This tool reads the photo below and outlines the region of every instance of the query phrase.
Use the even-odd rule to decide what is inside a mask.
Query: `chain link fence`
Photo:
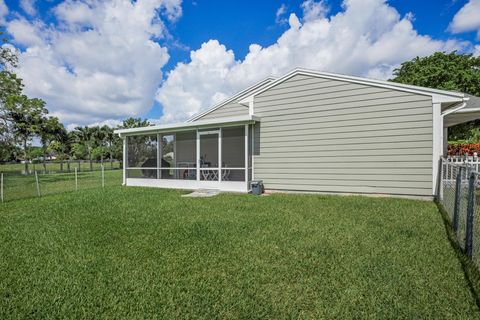
[[[7,172],[0,172],[0,198],[1,202],[11,201],[20,199],[45,196],[46,195],[72,191],[78,191],[84,189],[98,188],[114,186],[118,186],[122,184],[122,170],[111,169],[101,166],[98,170],[88,171],[80,171],[75,167],[72,172],[56,173],[47,173],[40,171],[35,171],[31,174],[26,175]]]
[[[480,183],[479,174],[476,170],[476,167],[467,163],[453,163],[446,160],[442,160],[441,171],[441,178],[439,198],[441,204],[448,214],[451,227],[455,234],[457,242],[462,249],[472,260],[480,271],[480,198]]]

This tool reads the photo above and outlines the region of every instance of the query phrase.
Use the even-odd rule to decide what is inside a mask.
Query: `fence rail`
[[[480,271],[480,204],[479,200],[480,192],[480,174],[478,171],[478,157],[462,161],[449,159],[442,159],[441,170],[441,181],[439,193],[439,201],[448,214],[451,223],[451,227],[455,234],[458,244],[471,259]]]

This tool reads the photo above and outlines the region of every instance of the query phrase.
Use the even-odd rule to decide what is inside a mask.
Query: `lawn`
[[[448,241],[442,219],[434,203],[398,199],[277,194],[261,197],[246,195],[225,194],[212,198],[181,198],[182,191],[141,188],[110,187],[103,189],[91,189],[3,203],[0,211],[0,318],[164,318],[243,319],[325,318],[479,318],[480,314],[455,253]]]
[[[68,192],[79,190],[94,188],[100,188],[102,185],[102,171],[91,171],[83,172],[77,172],[77,182],[75,183],[75,172],[65,173],[56,173],[50,174],[38,173],[39,188],[41,196],[57,193]],[[7,175],[4,176],[3,187],[5,201],[9,201],[32,197],[38,197],[35,175]],[[104,187],[119,186],[122,184],[122,170],[104,170]]]

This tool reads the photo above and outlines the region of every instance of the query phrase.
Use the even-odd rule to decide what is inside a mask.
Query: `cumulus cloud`
[[[454,33],[460,33],[472,31],[478,31],[477,38],[480,39],[480,0],[471,0],[466,4],[457,12],[449,26],[450,31]]]
[[[284,18],[284,16],[287,11],[287,7],[283,2],[280,7],[277,9],[276,13],[276,17],[275,22],[278,24],[283,24],[287,22],[287,19]]]
[[[5,3],[4,0],[0,0],[0,26],[4,25],[6,21],[5,22],[5,17],[6,17],[9,11],[8,8]]]
[[[301,5],[301,6],[303,13],[303,19],[306,21],[317,20],[315,19],[323,18],[327,15],[328,11],[328,8],[323,0],[317,2],[313,0],[305,0]]]
[[[287,72],[296,67],[302,67],[334,72],[385,79],[391,76],[392,70],[402,62],[417,56],[425,56],[437,51],[449,51],[462,48],[466,44],[455,41],[440,41],[418,33],[413,27],[411,13],[403,17],[383,0],[344,0],[342,11],[327,17],[327,9],[322,1],[318,2],[307,0],[301,6],[304,16],[300,18],[291,13],[288,21],[289,27],[274,44],[265,47],[255,44],[250,45],[248,55],[242,60],[236,60],[233,52],[216,40],[207,41],[198,49],[191,52],[189,63],[180,63],[170,72],[157,93],[156,98],[163,106],[163,116],[161,120],[165,122],[181,121],[261,79],[271,75],[277,76]]]
[[[20,0],[20,6],[24,11],[26,13],[31,16],[32,16],[36,15],[37,12],[35,6],[36,0]]]
[[[26,93],[31,96],[45,99],[52,114],[69,123],[88,124],[93,122],[139,115],[147,112],[153,104],[155,93],[162,80],[162,68],[169,59],[168,50],[157,42],[167,33],[160,17],[175,20],[181,15],[181,0],[139,0],[134,2],[128,1],[67,0],[52,9],[58,23],[52,26],[18,17],[8,22],[7,27],[15,42],[26,49],[21,52],[18,73],[24,80]]]
[[[480,45],[476,45],[474,48],[474,50],[473,55],[479,57],[480,57]]]

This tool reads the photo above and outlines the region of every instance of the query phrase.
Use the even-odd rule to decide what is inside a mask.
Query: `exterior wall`
[[[237,116],[248,115],[249,111],[248,106],[246,106],[239,104],[235,102],[232,102],[228,104],[217,109],[210,113],[209,113],[198,119],[195,121],[202,120],[219,118],[232,117]]]
[[[350,193],[381,193],[405,195],[432,196],[432,154],[433,150],[432,105],[431,97],[389,89],[302,75],[298,75],[256,96],[254,102],[254,114],[261,117],[261,123],[255,124],[254,169],[254,179],[263,179],[266,189]]]

